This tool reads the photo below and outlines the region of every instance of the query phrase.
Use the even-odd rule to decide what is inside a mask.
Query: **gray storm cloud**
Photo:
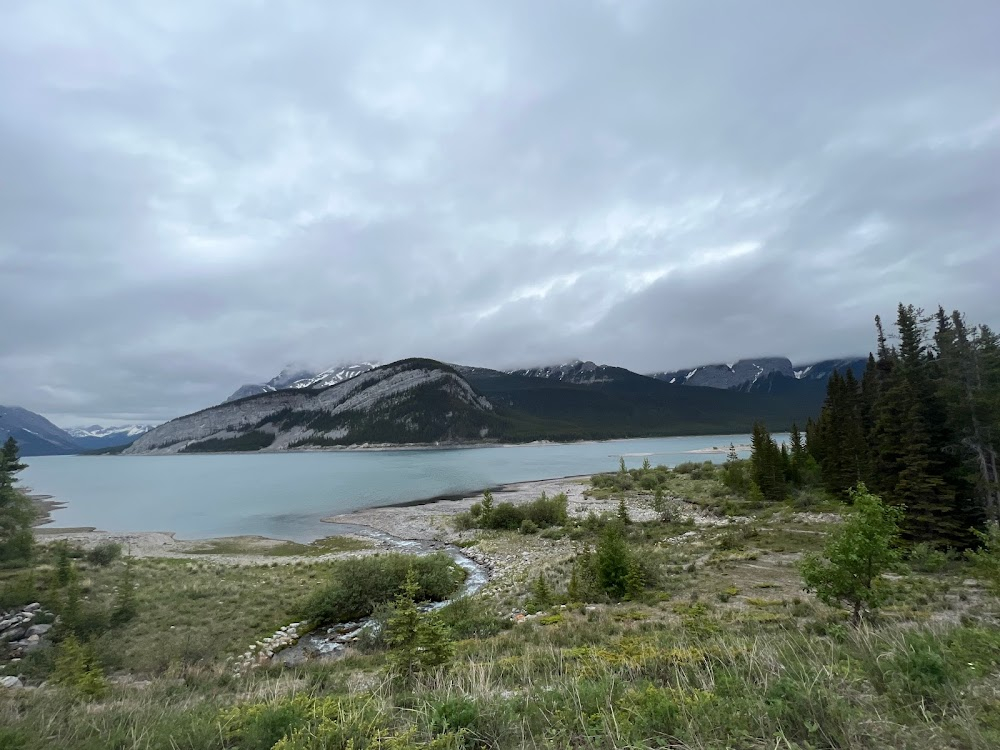
[[[0,402],[19,404],[61,421],[162,420],[218,402],[242,382],[266,379],[291,360],[318,363],[415,355],[499,367],[583,357],[646,371],[763,354],[785,354],[800,361],[869,351],[875,313],[891,316],[897,301],[962,308],[976,321],[998,323],[1000,196],[1000,7],[995,2],[771,3],[564,2],[546,3],[366,3],[337,8],[329,3],[8,3],[0,44]]]

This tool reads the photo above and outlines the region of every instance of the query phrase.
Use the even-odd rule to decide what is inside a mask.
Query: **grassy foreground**
[[[656,469],[627,481],[597,480],[592,491],[623,498],[625,536],[630,552],[643,563],[642,586],[621,599],[583,590],[584,602],[570,600],[570,580],[584,550],[593,547],[617,518],[569,518],[540,532],[477,530],[468,548],[533,550],[542,562],[528,574],[491,586],[477,598],[447,607],[442,615],[458,642],[449,665],[423,673],[408,686],[387,678],[385,647],[376,641],[336,662],[233,676],[227,660],[253,640],[298,617],[313,591],[334,573],[328,562],[235,568],[191,561],[135,561],[139,614],[132,621],[95,639],[95,648],[111,682],[105,695],[92,700],[52,684],[0,696],[0,748],[280,748],[654,748],[995,748],[1000,746],[1000,606],[960,559],[916,554],[890,581],[889,599],[879,613],[853,629],[845,612],[827,607],[803,592],[797,565],[803,552],[820,549],[838,510],[824,498],[797,498],[798,504],[754,508],[727,493],[710,468],[666,472]],[[121,574],[120,564],[83,569],[88,598],[111,597]],[[41,654],[28,665],[41,680],[51,666]],[[657,488],[667,498],[651,511]],[[512,626],[513,609],[528,617]],[[712,522],[692,523],[692,511]]]

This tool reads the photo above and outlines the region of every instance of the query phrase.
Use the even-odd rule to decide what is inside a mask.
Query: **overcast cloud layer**
[[[998,323],[1000,263],[1000,3],[982,2],[506,2],[288,3],[202,2],[137,3],[7,0],[0,29],[0,402],[25,406],[65,424],[165,419],[218,402],[243,382],[265,381],[289,361],[323,364],[414,355],[498,367],[586,358],[647,372],[764,354],[787,355],[797,362],[869,351],[874,314],[892,317],[897,301],[962,308],[973,321]]]

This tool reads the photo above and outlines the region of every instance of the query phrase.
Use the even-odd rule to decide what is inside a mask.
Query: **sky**
[[[766,355],[788,356],[796,363],[870,351],[875,314],[892,319],[897,302],[962,309],[972,322],[1000,324],[1000,3],[899,1],[835,3],[553,0],[549,2],[197,2],[144,3],[6,0],[0,32],[0,401],[40,412],[59,424],[158,422],[219,402],[243,383],[266,381],[290,362],[317,365],[418,356],[502,368],[587,359],[646,372]]]

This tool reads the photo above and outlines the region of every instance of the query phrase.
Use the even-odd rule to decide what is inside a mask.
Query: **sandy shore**
[[[304,555],[266,554],[269,548],[286,544],[285,540],[256,536],[244,536],[191,540],[177,540],[174,532],[143,531],[137,532],[110,532],[91,528],[40,528],[35,531],[37,541],[43,545],[63,540],[73,546],[88,550],[105,543],[112,542],[120,544],[125,554],[138,558],[168,558],[191,559],[230,565],[291,564],[302,562],[320,562],[329,560],[373,554],[388,549],[390,545],[359,535],[339,535],[355,538],[369,545],[364,549],[318,555]],[[221,542],[238,546],[242,551],[232,554],[216,554],[197,551]]]
[[[710,448],[693,449],[685,452],[687,454],[708,454],[727,455],[730,449],[730,446],[714,446]],[[752,451],[752,446],[748,444],[741,444],[733,446],[736,451]]]

